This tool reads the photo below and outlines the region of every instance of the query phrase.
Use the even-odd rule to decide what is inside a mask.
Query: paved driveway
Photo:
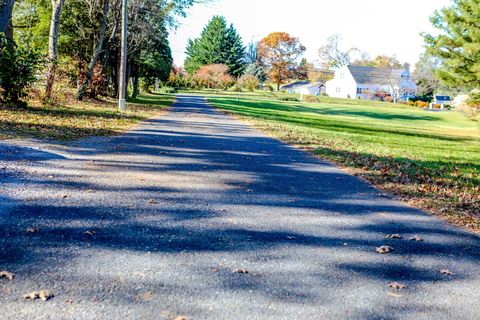
[[[67,146],[24,142],[0,142],[0,268],[16,273],[14,281],[0,280],[0,319],[174,319],[179,316],[200,319],[480,319],[480,237],[455,228],[380,193],[365,183],[327,163],[317,160],[211,108],[202,98],[180,96],[171,111],[162,117],[148,121],[122,136],[83,140]],[[56,296],[47,302],[22,300],[23,293],[47,288]],[[384,255],[374,252],[381,245],[391,246],[395,251]],[[391,281],[407,285],[402,291],[389,288]],[[385,239],[386,235],[397,233],[404,239]],[[454,272],[451,276],[440,274],[442,268]],[[417,234],[424,241],[408,241]],[[39,228],[31,233],[25,232],[28,227]]]

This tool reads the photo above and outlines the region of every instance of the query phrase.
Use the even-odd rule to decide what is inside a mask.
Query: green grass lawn
[[[70,101],[54,106],[44,106],[32,100],[27,108],[16,108],[0,107],[0,139],[17,138],[35,138],[67,141],[92,136],[101,136],[118,134],[127,130],[137,123],[143,120],[158,114],[170,106],[173,101],[173,95],[145,95],[128,103],[126,112],[119,112],[115,100],[99,101],[88,101],[84,102]]]
[[[245,118],[269,133],[287,142],[304,147],[319,156],[351,169],[374,184],[383,189],[396,194],[416,205],[448,219],[452,222],[465,225],[474,230],[480,230],[480,139],[479,122],[470,120],[458,112],[431,112],[407,106],[388,103],[341,99],[322,97],[320,103],[285,102],[269,99],[265,96],[252,94],[236,96],[209,93],[208,99],[216,107]]]

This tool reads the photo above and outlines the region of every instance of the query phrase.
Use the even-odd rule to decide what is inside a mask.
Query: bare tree
[[[347,50],[342,50],[340,47],[340,43],[342,39],[340,35],[334,34],[327,39],[327,44],[319,48],[319,54],[320,60],[324,68],[329,69],[333,69],[342,67],[350,64],[350,63],[356,56],[362,57],[366,54],[357,48],[351,48]]]
[[[93,72],[99,58],[104,42],[106,34],[108,16],[110,7],[110,0],[104,0],[103,6],[101,27],[99,33],[97,42],[89,64],[87,73],[85,78],[78,90],[76,97],[79,101],[83,99],[87,89],[91,83]]]
[[[51,0],[52,8],[52,12],[50,24],[49,40],[48,49],[48,60],[49,66],[46,74],[45,85],[45,99],[48,100],[52,98],[52,91],[55,80],[56,72],[58,64],[58,39],[60,19],[61,12],[65,2],[65,0]]]
[[[388,88],[388,92],[392,98],[395,104],[405,92],[406,94],[406,87],[402,86],[403,76],[402,78],[403,70],[401,69],[396,69],[392,67],[383,67],[379,68],[382,81],[382,85]]]

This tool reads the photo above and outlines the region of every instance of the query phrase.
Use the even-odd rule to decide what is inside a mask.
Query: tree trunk
[[[65,0],[52,0],[52,14],[51,19],[49,36],[48,53],[48,61],[49,65],[48,70],[46,74],[45,81],[45,100],[50,100],[52,97],[52,91],[55,80],[55,78],[58,62],[58,36],[59,30],[60,16]]]
[[[128,86],[130,82],[132,72],[132,67],[130,63],[129,64],[127,59],[127,66],[125,71],[126,71],[124,87],[125,93],[125,98],[128,98]],[[121,81],[120,78],[119,81]]]
[[[109,8],[109,0],[104,0],[103,12],[101,28],[98,41],[90,62],[86,76],[77,93],[76,98],[79,100],[83,100],[85,94],[91,82],[94,69],[97,63],[98,58],[102,49],[105,38]]]
[[[15,1],[16,0],[0,0],[0,33],[4,33],[8,32],[10,25],[13,8]]]
[[[136,99],[139,95],[139,79],[138,75],[135,75],[132,80],[132,87],[133,85],[132,94],[132,98]]]
[[[15,1],[16,0],[0,0],[0,33],[3,33],[5,37],[9,40],[10,44],[14,44],[13,35],[12,16],[13,8]]]

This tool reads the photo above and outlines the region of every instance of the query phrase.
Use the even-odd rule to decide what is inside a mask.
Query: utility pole
[[[119,107],[120,111],[126,111],[126,78],[127,56],[127,46],[128,42],[127,37],[127,30],[128,8],[128,0],[122,0],[122,19],[121,42],[121,56],[120,60],[119,81]]]

